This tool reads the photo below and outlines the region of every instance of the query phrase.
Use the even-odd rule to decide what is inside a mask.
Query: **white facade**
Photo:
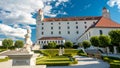
[[[94,36],[98,36],[102,34],[100,32],[101,30],[103,35],[108,35],[108,33],[112,30],[120,29],[120,28],[92,28],[90,29],[77,39],[77,43],[82,42],[84,40],[90,40],[90,37]]]
[[[55,37],[59,36],[63,37],[65,40],[69,40],[73,42],[76,42],[76,39],[81,35],[83,35],[81,34],[85,32],[84,31],[90,27],[93,23],[97,21],[98,20],[89,20],[85,21],[63,21],[49,22],[41,22],[39,26],[40,28],[38,32],[40,31],[39,37],[38,38],[46,37],[50,37],[57,36]]]
[[[87,17],[74,17],[68,18],[70,17],[66,18],[44,18],[43,13],[41,10],[37,13],[40,13],[38,14],[36,24],[37,22],[36,29],[37,34],[36,36],[37,44],[39,44],[42,42],[39,42],[39,39],[43,37],[61,37],[65,39],[65,41],[68,40],[73,42],[74,43],[82,42],[84,40],[89,40],[91,36],[92,36],[100,35],[99,31],[100,33],[100,29],[104,35],[105,33],[105,35],[108,34],[109,31],[116,29],[120,29],[118,27],[116,28],[117,23],[116,25],[115,23],[115,29],[113,26],[113,28],[106,27],[108,28],[100,28],[92,27],[96,25],[96,24],[100,25],[102,25],[97,23],[99,22],[103,24],[102,26],[104,27],[104,24],[109,23],[109,22],[113,24],[113,21],[111,20],[110,19],[109,11],[105,8],[103,8],[102,12],[102,16],[91,17],[87,16],[89,17],[85,16]],[[104,21],[104,23],[102,22],[100,21]],[[111,25],[109,26],[111,27]],[[49,41],[48,39],[47,41]]]

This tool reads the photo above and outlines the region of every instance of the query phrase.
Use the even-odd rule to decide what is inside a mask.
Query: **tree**
[[[73,47],[73,43],[70,41],[66,41],[64,45],[66,48],[72,48]]]
[[[90,39],[90,41],[92,45],[97,47],[101,45],[100,44],[99,37],[97,36],[92,36]]]
[[[5,39],[2,41],[2,45],[8,49],[8,47],[14,46],[13,45],[13,40],[11,39]]]
[[[14,47],[21,48],[24,46],[24,42],[21,40],[17,40],[14,45],[16,46]]]
[[[101,48],[102,47],[106,47],[110,45],[111,41],[110,37],[106,35],[100,35],[99,38]]]
[[[120,44],[120,30],[113,30],[109,32],[109,37],[110,35],[112,45],[117,46],[119,46]]]
[[[109,36],[105,35],[100,35],[99,37],[100,43],[101,48],[102,47],[106,47],[107,53],[109,53],[109,47],[107,47],[111,44],[111,40]]]
[[[91,47],[89,46],[91,45],[90,41],[86,40],[85,39],[82,43],[82,44],[84,47],[85,48]]]
[[[48,44],[48,48],[56,48],[56,43],[54,42],[49,42]]]

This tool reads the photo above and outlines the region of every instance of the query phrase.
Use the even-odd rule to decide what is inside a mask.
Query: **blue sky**
[[[35,22],[35,18],[37,14],[36,14],[37,12],[40,8],[43,9],[45,17],[47,18],[50,17],[67,17],[84,16],[101,16],[102,14],[102,8],[105,7],[110,10],[110,15],[112,20],[118,23],[120,23],[120,3],[119,5],[120,0],[30,0],[32,1],[26,0],[14,0],[16,1],[10,0],[0,0],[0,40],[1,40],[5,38],[11,38],[15,40],[20,39],[24,40],[24,35],[26,32],[26,27],[29,26],[31,27],[32,31],[32,41],[35,42],[36,33],[35,29],[36,25]],[[7,5],[9,6],[6,6]]]

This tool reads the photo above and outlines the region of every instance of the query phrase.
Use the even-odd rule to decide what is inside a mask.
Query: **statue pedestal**
[[[10,58],[13,59],[12,62],[12,66],[18,66],[29,65],[33,65],[31,63],[31,59],[32,55],[26,55],[28,54],[24,55],[9,55]]]
[[[12,54],[8,55],[8,57],[10,57],[13,61],[12,62],[12,66],[20,66],[27,65],[31,66],[32,65],[36,65],[36,60],[37,56],[32,52],[30,52],[25,49],[21,49]]]

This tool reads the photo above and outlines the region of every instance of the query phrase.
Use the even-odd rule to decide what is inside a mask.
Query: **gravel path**
[[[78,64],[69,66],[56,66],[46,67],[49,68],[109,68],[109,64],[105,62],[101,61],[103,60],[97,60],[99,59],[85,57],[80,56],[76,56],[74,57],[78,60]]]

